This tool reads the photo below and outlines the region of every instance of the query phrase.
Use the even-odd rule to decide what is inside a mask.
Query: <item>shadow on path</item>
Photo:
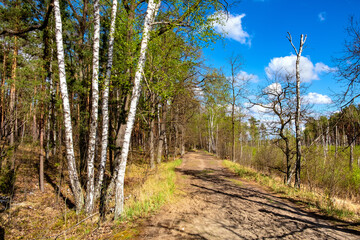
[[[270,237],[282,238],[291,236],[297,233],[305,231],[307,229],[312,229],[316,230],[321,229],[331,229],[340,232],[360,236],[360,231],[349,229],[349,227],[360,226],[360,223],[353,223],[339,220],[314,213],[309,213],[286,203],[279,198],[267,193],[265,193],[248,186],[243,187],[223,178],[238,178],[235,174],[223,169],[219,170],[210,168],[203,170],[198,170],[176,169],[179,173],[190,177],[197,182],[190,185],[198,189],[190,193],[194,196],[203,195],[207,196],[212,195],[222,195],[232,199],[236,199],[255,205],[253,209],[258,209],[257,211],[267,215],[275,220],[276,219],[286,219],[287,222],[292,222],[301,223],[299,229],[294,229],[288,233]],[[206,201],[217,201],[218,197],[206,197]],[[236,214],[236,210],[230,206],[222,205],[228,208]],[[331,224],[324,221],[327,220],[336,221],[337,224]],[[233,231],[236,235],[234,231],[228,228],[229,231]]]

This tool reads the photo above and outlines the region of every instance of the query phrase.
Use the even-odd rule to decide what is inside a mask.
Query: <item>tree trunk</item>
[[[51,147],[53,147],[54,143],[51,143],[51,131],[54,131],[55,125],[53,121],[52,123],[52,111],[54,107],[54,98],[55,96],[53,95],[54,89],[52,75],[52,63],[53,56],[52,54],[53,52],[51,48],[50,60],[48,64],[49,71],[48,72],[47,78],[49,83],[49,88],[51,97],[50,100],[48,107],[48,111],[47,124],[46,129],[47,127],[46,134],[47,134],[46,139],[46,161],[49,161],[49,156]]]
[[[163,104],[162,108],[162,112],[163,116],[161,121],[160,114],[160,107],[158,104],[158,109],[157,114],[158,120],[159,138],[158,144],[157,159],[157,163],[159,164],[161,163],[163,148],[164,138],[165,130],[166,112],[165,108],[165,104]],[[164,113],[165,111],[165,115]]]
[[[154,98],[152,97],[151,109],[150,114],[150,126],[149,139],[149,143],[150,161],[150,168],[153,169],[155,168],[155,155],[154,133],[155,124],[154,121]]]
[[[95,155],[96,141],[98,121],[98,111],[99,89],[98,83],[99,71],[99,59],[100,37],[100,17],[99,0],[94,0],[94,31],[93,54],[93,61],[92,84],[92,93],[91,114],[89,130],[89,139],[87,155],[87,183],[86,204],[85,208],[88,215],[92,213],[94,208],[95,191],[94,180],[94,165]]]
[[[232,146],[231,161],[235,162],[235,115],[234,117],[235,112],[234,103],[232,105],[232,111],[231,115],[232,121]],[[233,93],[234,98],[235,97],[235,93]]]
[[[334,136],[335,142],[335,160],[337,158],[338,150],[338,129],[336,124],[335,127],[335,138]]]
[[[62,26],[61,15],[60,11],[59,0],[54,0],[55,25],[55,29],[57,50],[57,55],[59,68],[60,88],[62,99],[63,110],[65,130],[65,137],[66,153],[68,164],[68,169],[71,186],[74,195],[76,210],[78,214],[83,207],[84,203],[84,197],[78,175],[76,165],[73,144],[72,128],[70,107],[67,86],[66,80],[65,63],[63,43],[62,32]]]
[[[32,106],[33,113],[33,117],[32,121],[33,119],[32,128],[32,138],[34,143],[36,142],[38,138],[38,134],[37,121],[36,114],[35,101],[34,101],[31,106]],[[37,86],[34,86],[34,96],[36,96]]]
[[[183,125],[184,124],[180,124],[181,136],[180,148],[180,152],[181,158],[185,155],[185,129]]]
[[[351,172],[353,169],[354,155],[353,157],[354,153],[353,155],[354,149],[354,142],[353,140],[350,144],[350,149],[349,164],[349,168]]]
[[[173,159],[174,161],[176,157],[178,152],[177,150],[178,150],[179,134],[178,121],[179,123],[178,117],[178,113],[176,109],[174,109],[174,114],[175,114],[174,118],[175,120],[173,124],[174,124],[175,135],[174,144],[174,152]],[[210,145],[210,140],[209,142],[209,147]],[[210,137],[210,134],[209,135]],[[210,147],[209,148],[210,150]]]
[[[44,120],[44,115],[42,111],[40,118],[39,130],[40,130],[39,134],[40,144],[39,142],[40,148],[40,157],[39,176],[40,188],[41,192],[44,192],[44,127],[45,129]]]
[[[6,63],[7,59],[6,48],[5,42],[4,41],[3,56],[3,72],[1,82],[1,94],[0,98],[1,104],[0,102],[1,111],[1,115],[0,132],[1,136],[4,136],[5,134],[4,124],[5,120],[5,97],[4,99],[5,94],[5,90],[6,74]]]
[[[123,144],[120,159],[120,164],[118,168],[116,179],[115,191],[115,219],[119,218],[123,211],[124,195],[124,180],[127,160],[131,137],[131,134],[134,124],[137,106],[141,90],[141,83],[143,71],[145,65],[147,48],[150,35],[151,27],[159,8],[161,1],[157,3],[153,0],[149,0],[144,25],[141,44],[140,53],[137,69],[135,74],[134,87],[133,87],[131,100],[129,113],[128,116]]]
[[[163,137],[164,151],[165,159],[168,160],[169,152],[169,148],[167,138],[167,123],[166,125],[167,117],[167,104],[166,101],[163,105],[163,123],[161,127],[164,129],[162,131]]]
[[[13,146],[14,144],[15,128],[15,110],[16,92],[15,94],[16,88],[16,79],[17,59],[18,51],[17,40],[17,36],[15,36],[14,39],[14,46],[13,61],[12,66],[11,77],[12,81],[10,89],[10,101],[9,105],[10,109],[10,143],[9,141],[10,146]]]
[[[113,51],[115,30],[117,7],[117,0],[113,0],[112,5],[111,19],[109,43],[107,64],[106,69],[106,75],[104,83],[104,87],[102,101],[102,117],[103,115],[102,124],[101,149],[101,155],[100,160],[98,181],[95,188],[95,199],[97,199],[100,195],[101,190],[103,181],[107,157],[108,138],[109,132],[109,106],[108,108],[109,96],[110,82],[111,72],[113,61]]]
[[[301,184],[300,180],[301,168],[301,140],[300,119],[301,106],[300,89],[300,60],[303,49],[303,46],[305,42],[307,37],[302,34],[301,33],[300,39],[300,43],[299,50],[297,50],[292,41],[290,33],[287,34],[289,34],[288,38],[297,55],[296,62],[296,106],[295,121],[295,125],[296,135],[295,133],[296,141],[296,160],[295,181],[295,186],[296,188],[300,188],[300,184]]]

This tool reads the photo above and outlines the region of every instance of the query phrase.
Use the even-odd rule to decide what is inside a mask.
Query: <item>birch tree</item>
[[[87,154],[87,183],[86,206],[86,213],[90,215],[93,211],[94,205],[94,191],[95,193],[94,184],[94,162],[95,154],[96,140],[98,121],[98,107],[99,91],[98,87],[99,65],[99,58],[100,36],[100,19],[99,0],[94,0],[94,25],[93,58],[93,62],[92,85],[92,104],[89,133],[89,140]]]
[[[73,144],[73,140],[71,118],[70,106],[67,85],[66,81],[65,62],[63,43],[62,30],[62,24],[60,8],[59,4],[59,0],[54,0],[55,26],[55,34],[57,50],[57,55],[59,70],[60,89],[62,100],[63,113],[64,117],[65,134],[65,138],[66,154],[68,165],[68,170],[70,181],[71,186],[74,196],[75,200],[76,210],[78,212],[83,208],[84,202],[84,197],[83,193],[76,168],[74,149]]]
[[[151,28],[161,3],[161,1],[157,2],[149,0],[142,34],[142,38],[139,59],[135,75],[134,83],[127,122],[120,160],[120,165],[118,165],[118,169],[116,178],[115,193],[115,219],[119,218],[123,211],[124,191],[124,180],[127,160],[130,144],[131,134],[134,124],[137,107],[138,102],[141,90],[141,83],[143,71],[146,59],[146,51],[147,51]]]
[[[301,140],[300,119],[301,106],[300,89],[300,62],[301,56],[303,49],[303,47],[306,41],[307,35],[305,35],[301,34],[300,39],[300,44],[299,49],[296,48],[293,43],[291,34],[289,32],[287,37],[295,52],[297,57],[296,60],[296,109],[295,116],[296,146],[296,161],[295,182],[295,186],[296,188],[300,188],[300,184],[301,162]]]
[[[158,124],[159,137],[157,153],[157,163],[160,164],[161,162],[162,155],[163,151],[163,147],[165,143],[166,145],[166,124],[167,108],[167,104],[165,101],[162,105],[162,118],[160,118],[160,104],[158,104],[157,114]]]
[[[111,71],[113,63],[113,52],[114,44],[115,28],[117,8],[117,0],[113,0],[112,4],[110,28],[109,39],[108,56],[106,70],[106,76],[104,82],[104,86],[102,100],[102,124],[101,147],[101,152],[99,170],[98,180],[95,189],[95,199],[99,198],[104,177],[104,173],[106,164],[107,156],[108,139],[109,131],[109,108],[108,104],[109,100],[109,94]]]
[[[236,142],[235,135],[236,108],[239,107],[239,100],[244,94],[245,89],[247,84],[251,80],[250,77],[240,77],[240,71],[243,64],[239,55],[233,56],[230,57],[228,62],[230,66],[231,75],[228,79],[228,90],[230,94],[228,98],[228,103],[231,108],[231,122],[232,140],[231,147],[232,145],[231,156],[231,161],[235,161],[235,151],[236,145],[235,147]]]

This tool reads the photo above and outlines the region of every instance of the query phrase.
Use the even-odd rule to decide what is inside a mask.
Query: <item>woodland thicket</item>
[[[58,169],[65,164],[67,182],[72,190],[68,197],[73,201],[78,212],[84,210],[89,215],[98,210],[108,214],[110,207],[115,206],[115,219],[122,215],[123,210],[125,177],[127,162],[137,159],[147,162],[150,171],[163,161],[170,161],[192,149],[204,149],[219,156],[254,168],[264,173],[279,176],[288,184],[300,187],[300,183],[315,189],[322,189],[330,196],[343,196],[359,200],[360,178],[360,160],[359,133],[360,107],[352,101],[335,113],[317,118],[310,114],[310,105],[305,103],[300,107],[301,96],[306,86],[300,86],[301,75],[278,75],[267,84],[276,88],[263,87],[256,94],[248,92],[252,79],[239,74],[243,67],[241,58],[235,55],[228,61],[229,76],[222,71],[204,65],[201,51],[222,37],[214,30],[214,23],[224,21],[225,14],[212,14],[216,12],[225,13],[229,8],[226,1],[204,1],[200,0],[178,1],[143,0],[105,1],[34,0],[28,1],[3,1],[0,5],[0,51],[1,65],[0,134],[1,138],[0,157],[0,193],[11,197],[16,190],[14,186],[17,170],[22,164],[15,156],[21,146],[31,146],[38,149],[39,188],[44,191],[44,176],[48,169]],[[271,120],[261,121],[248,114],[246,107],[261,106],[266,113],[272,116]],[[339,59],[339,78],[350,82],[350,86],[356,86],[357,74],[352,75],[340,64],[345,59]],[[302,48],[295,47],[289,33],[290,43],[300,59]],[[302,35],[301,44],[306,41]]]

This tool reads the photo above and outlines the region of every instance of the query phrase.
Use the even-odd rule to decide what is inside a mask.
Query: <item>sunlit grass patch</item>
[[[137,188],[133,189],[130,194],[128,200],[125,200],[124,213],[120,221],[127,221],[135,219],[139,217],[143,217],[152,212],[157,210],[164,204],[172,199],[174,192],[176,188],[175,183],[176,177],[175,172],[175,168],[181,164],[181,160],[179,159],[172,162],[165,163],[160,165],[155,173],[149,176],[142,185]],[[136,171],[130,171],[129,176],[131,178],[133,174],[136,174]]]
[[[244,184],[240,181],[235,179],[228,178],[226,178],[224,179],[232,182],[239,186],[242,186]]]

